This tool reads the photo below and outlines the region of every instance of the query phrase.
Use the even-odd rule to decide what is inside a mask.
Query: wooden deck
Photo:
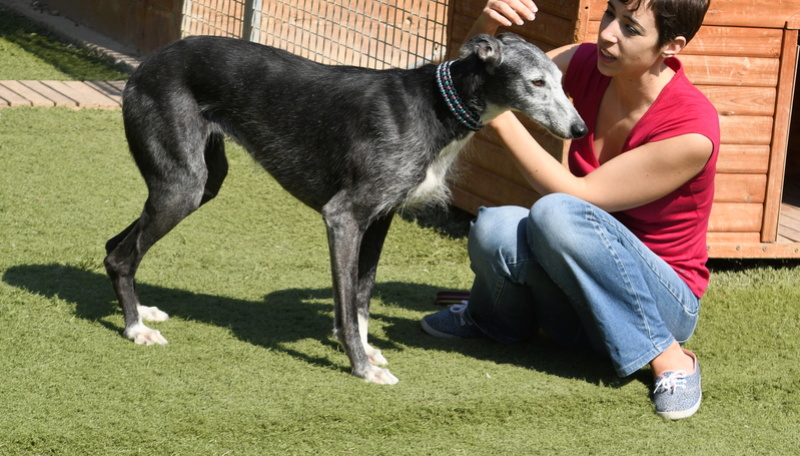
[[[800,242],[800,176],[786,176],[783,196],[781,205],[779,222],[778,237],[777,242],[782,243],[796,243]]]
[[[68,107],[72,109],[88,108],[103,109],[118,109],[121,105],[121,93],[126,81],[0,81],[0,108],[26,106],[42,106],[46,107],[59,106]]]

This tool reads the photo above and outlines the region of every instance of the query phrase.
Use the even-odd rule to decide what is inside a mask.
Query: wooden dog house
[[[709,256],[720,258],[800,258],[800,134],[797,141],[791,134],[795,76],[798,59],[798,30],[800,26],[800,0],[769,2],[754,0],[712,0],[704,25],[680,56],[691,81],[707,95],[718,110],[722,134],[715,199],[708,234]],[[529,206],[538,196],[526,183],[498,143],[490,129],[486,128],[474,138],[451,181],[455,205],[472,213],[479,207],[506,204]],[[539,11],[535,22],[509,29],[546,50],[569,43],[595,41],[608,0],[536,0]],[[485,4],[485,0],[451,0],[448,39],[451,59],[455,56],[460,45]],[[536,130],[536,126],[526,123],[543,144],[556,157],[563,158],[567,145]]]

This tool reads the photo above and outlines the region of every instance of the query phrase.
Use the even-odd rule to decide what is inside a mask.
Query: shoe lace
[[[685,390],[687,387],[687,380],[686,382],[687,372],[684,370],[680,370],[673,372],[668,372],[660,376],[655,386],[655,392],[657,393],[663,391],[674,393],[677,389]]]
[[[457,317],[460,326],[466,326],[472,324],[466,319],[465,314],[467,307],[467,301],[463,301],[459,304],[455,304],[449,307],[450,311]]]

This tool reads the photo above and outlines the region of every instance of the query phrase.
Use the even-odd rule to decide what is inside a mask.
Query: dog
[[[104,263],[125,318],[124,336],[138,344],[167,344],[160,332],[144,325],[143,320],[162,321],[169,317],[163,310],[139,304],[134,282],[139,263],[150,248],[179,222],[218,194],[228,169],[223,136],[230,135],[293,196],[320,213],[326,225],[333,278],[334,335],[342,343],[355,376],[377,384],[395,384],[399,380],[385,367],[386,358],[366,341],[369,306],[379,256],[394,214],[401,208],[447,200],[446,173],[461,148],[484,123],[510,108],[524,113],[555,136],[567,139],[584,136],[586,126],[562,90],[560,70],[539,48],[512,34],[475,36],[462,47],[458,59],[411,69],[371,69],[320,64],[276,48],[226,37],[189,37],[169,44],[152,53],[131,76],[123,92],[123,124],[131,153],[149,192],[140,217],[107,243]]]

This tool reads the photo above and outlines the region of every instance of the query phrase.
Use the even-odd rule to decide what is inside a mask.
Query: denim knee
[[[511,274],[508,267],[528,258],[525,231],[529,212],[526,208],[511,206],[502,206],[504,207],[480,208],[477,219],[472,222],[468,242],[468,251],[474,269],[489,267],[497,274],[507,277]]]
[[[538,249],[560,252],[570,251],[582,245],[581,240],[584,236],[581,232],[581,228],[585,223],[585,218],[579,215],[581,210],[586,208],[588,203],[567,194],[553,193],[540,198],[533,206],[530,212],[527,228],[528,243]]]

